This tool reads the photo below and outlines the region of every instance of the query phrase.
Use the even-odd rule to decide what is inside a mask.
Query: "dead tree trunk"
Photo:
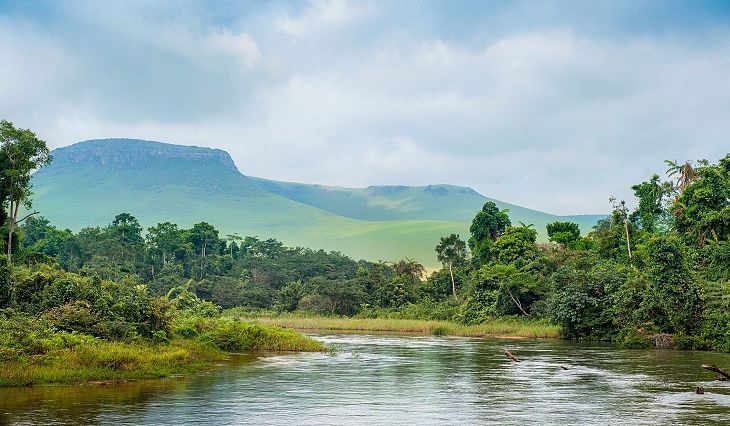
[[[722,378],[718,377],[717,379],[723,381],[730,381],[730,373],[729,373],[724,369],[718,367],[714,365],[710,365],[704,364],[701,367],[704,369],[714,372],[723,376]]]

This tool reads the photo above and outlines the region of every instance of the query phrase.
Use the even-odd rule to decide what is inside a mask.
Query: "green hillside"
[[[476,212],[488,201],[492,201],[501,209],[508,209],[511,218],[514,223],[522,222],[534,225],[544,240],[546,224],[558,220],[570,220],[579,224],[583,232],[587,232],[603,216],[595,215],[557,216],[534,210],[486,197],[470,188],[443,184],[423,186],[373,186],[365,188],[349,188],[274,181],[260,178],[249,178],[257,181],[267,190],[299,202],[350,218],[371,221],[406,220],[442,220],[466,223],[470,223]]]
[[[436,266],[434,247],[440,236],[454,232],[466,237],[471,218],[487,199],[469,188],[441,185],[422,187],[376,187],[349,189],[278,182],[245,176],[239,172],[227,152],[206,148],[181,146],[138,140],[107,139],[88,141],[54,150],[54,162],[34,175],[34,207],[58,226],[75,230],[109,223],[116,213],[131,212],[146,226],[169,220],[187,228],[197,222],[206,221],[216,226],[223,234],[235,232],[267,238],[274,237],[287,244],[341,251],[354,257],[372,260],[392,260],[406,256],[413,257],[429,266]],[[560,217],[499,202],[501,208],[509,208],[512,220],[532,223],[543,234],[545,224]],[[581,222],[584,230],[593,217]]]

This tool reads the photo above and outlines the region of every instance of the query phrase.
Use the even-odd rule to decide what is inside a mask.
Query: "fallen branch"
[[[515,362],[519,362],[519,361],[511,352],[507,351],[505,351],[505,355],[513,361]]]
[[[730,373],[729,373],[724,369],[718,367],[714,365],[710,365],[704,364],[701,367],[704,369],[714,372],[723,376],[722,378],[718,377],[717,376],[717,380],[726,381],[730,381]]]

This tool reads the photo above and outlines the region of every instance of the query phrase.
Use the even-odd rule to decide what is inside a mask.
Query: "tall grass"
[[[165,377],[176,374],[190,373],[211,365],[213,361],[222,359],[226,356],[217,349],[199,342],[184,340],[176,340],[165,344],[112,342],[108,341],[87,342],[77,347],[52,349],[42,354],[16,356],[11,359],[4,359],[0,364],[0,386],[18,386],[38,384],[59,383],[67,384],[98,381],[114,381]]]
[[[105,340],[83,334],[54,332],[36,321],[27,322],[28,326],[23,333],[11,320],[0,321],[0,386],[20,386],[37,384],[60,383],[67,384],[99,381],[103,382],[166,377],[179,374],[188,374],[211,366],[214,361],[226,359],[226,352],[236,352],[249,350],[270,351],[322,351],[326,349],[322,343],[291,330],[260,324],[253,324],[231,318],[204,318],[193,316],[179,319],[173,329],[175,337],[169,341],[154,342],[142,339],[127,342]]]
[[[392,332],[475,337],[513,337],[536,338],[558,338],[561,330],[558,326],[542,320],[516,319],[494,319],[478,325],[466,325],[445,321],[414,320],[404,319],[330,317],[314,316],[282,315],[274,317],[254,317],[247,320],[260,324],[303,330],[322,330]]]

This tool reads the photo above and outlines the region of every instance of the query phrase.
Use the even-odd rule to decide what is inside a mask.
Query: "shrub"
[[[97,334],[101,331],[98,326],[100,319],[98,315],[91,311],[91,307],[89,303],[84,301],[76,301],[53,308],[42,315],[42,318],[48,322],[54,330],[60,331],[71,332],[75,331],[86,333]]]

